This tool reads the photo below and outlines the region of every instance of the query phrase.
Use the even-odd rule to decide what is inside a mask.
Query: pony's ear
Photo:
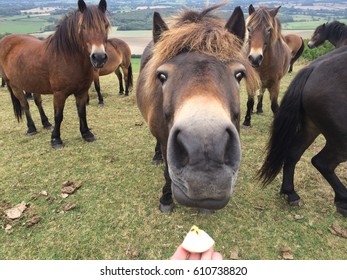
[[[154,43],[158,42],[162,33],[163,32],[169,29],[167,25],[162,18],[158,12],[154,12],[153,17],[153,30],[152,28],[153,39]]]
[[[274,9],[270,10],[270,15],[274,18],[277,14],[279,10],[281,7],[280,5],[279,7],[278,7]]]
[[[255,11],[255,9],[253,5],[251,3],[248,10],[249,15],[253,14]]]
[[[243,12],[240,6],[237,6],[234,10],[231,16],[228,20],[225,26],[226,29],[231,33],[237,36],[242,42],[244,41],[245,31],[245,21]]]
[[[103,13],[105,13],[107,9],[107,5],[106,0],[100,0],[98,7]]]
[[[82,0],[79,0],[78,3],[78,7],[81,13],[85,12],[84,11],[87,7],[86,3]]]

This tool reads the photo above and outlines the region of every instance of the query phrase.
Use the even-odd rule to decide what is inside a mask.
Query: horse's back
[[[99,71],[99,75],[101,76],[110,74],[114,72],[119,66],[123,65],[128,68],[131,62],[131,52],[130,48],[126,42],[120,39],[116,38],[112,38],[107,40],[106,50],[108,57],[108,59],[105,65]]]
[[[339,146],[347,159],[347,127],[344,120],[347,120],[347,70],[342,61],[347,61],[347,46],[330,53],[313,62],[310,67],[315,67],[307,81],[304,89],[302,98],[304,111],[306,112],[310,120],[320,129],[322,134],[330,141]]]
[[[44,42],[33,36],[20,34],[15,34],[4,37],[0,41],[0,59],[1,71],[7,81],[14,87],[30,92],[42,93],[51,91],[48,81],[48,62],[46,59],[46,48]],[[36,80],[40,78],[40,83]]]

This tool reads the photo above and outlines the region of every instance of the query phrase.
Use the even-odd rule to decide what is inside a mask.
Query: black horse
[[[335,173],[336,166],[347,160],[347,127],[346,123],[347,117],[347,69],[345,63],[347,59],[347,46],[337,49],[321,57],[300,71],[292,81],[283,98],[279,109],[275,115],[272,127],[271,135],[268,145],[266,158],[259,172],[259,178],[266,184],[272,182],[283,166],[283,179],[280,193],[287,195],[289,204],[295,204],[301,199],[294,189],[294,176],[295,166],[304,152],[321,133],[326,139],[325,147],[312,159],[312,163],[328,182],[335,192],[335,204],[338,211],[347,217],[347,190]]]
[[[313,34],[311,39],[308,43],[308,48],[313,48],[317,47],[321,45],[327,40],[337,48],[347,44],[347,26],[343,23],[336,21],[333,22],[325,24],[323,24],[317,27]]]

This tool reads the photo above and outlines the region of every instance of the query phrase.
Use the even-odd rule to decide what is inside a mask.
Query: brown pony
[[[271,108],[274,114],[278,108],[278,99],[280,87],[280,82],[283,76],[287,73],[291,57],[291,52],[281,33],[281,25],[276,16],[280,8],[271,9],[266,7],[260,7],[256,10],[251,4],[249,7],[249,16],[246,21],[247,31],[245,48],[247,53],[248,59],[259,74],[261,80],[261,84],[257,107],[257,113],[263,113],[262,104],[264,91],[268,89],[270,93],[271,104]],[[250,127],[251,123],[251,114],[253,110],[254,102],[254,92],[248,92],[247,112],[243,123],[244,127]]]
[[[308,46],[309,48],[313,48],[317,47],[321,45],[327,40],[337,48],[342,46],[347,45],[347,27],[345,24],[338,21],[336,21],[329,23],[325,24],[325,23],[317,27],[314,32],[309,42],[308,41]]]
[[[120,68],[122,69],[124,77],[125,89],[125,96],[128,96],[129,92],[132,88],[133,84],[133,80],[131,60],[131,51],[127,43],[122,40],[116,38],[112,38],[107,40],[106,49],[108,59],[104,66],[96,72],[96,76],[94,79],[94,85],[98,95],[99,106],[103,106],[103,98],[100,91],[100,87],[99,76],[102,76],[110,74],[114,72],[117,76],[119,83],[119,95],[124,94],[124,89],[122,79],[122,74]]]
[[[300,199],[294,188],[294,176],[295,166],[307,148],[311,145],[318,135],[322,134],[326,141],[324,148],[312,158],[312,164],[323,176],[335,191],[335,204],[338,211],[347,217],[347,189],[336,175],[335,170],[339,164],[347,160],[347,127],[346,123],[347,117],[347,70],[345,63],[347,59],[347,45],[333,51],[321,57],[300,71],[293,80],[285,93],[274,119],[266,157],[259,174],[264,184],[271,183],[283,167],[283,177],[281,189],[281,193],[287,195],[289,204],[297,204]]]
[[[303,53],[305,45],[304,42],[303,38],[295,34],[288,34],[284,36],[284,39],[288,46],[291,51],[291,57],[290,64],[289,68],[288,73],[291,73],[293,70],[293,65],[301,55]]]
[[[165,213],[173,210],[172,193],[177,202],[187,206],[210,210],[223,208],[229,201],[236,179],[241,157],[241,151],[239,135],[240,105],[239,87],[241,79],[245,77],[248,87],[257,88],[257,75],[242,53],[242,41],[245,31],[243,12],[240,7],[236,8],[227,23],[208,13],[222,4],[205,9],[201,12],[187,10],[175,18],[169,28],[158,13],[154,13],[153,22],[153,40],[144,51],[137,86],[137,100],[138,106],[152,133],[160,143],[165,163],[164,177],[166,181],[160,201],[160,210]]]
[[[36,133],[36,128],[30,114],[28,103],[22,91],[32,92],[38,95],[43,94],[53,94],[55,126],[51,138],[51,145],[56,148],[63,146],[60,136],[60,128],[63,117],[63,111],[66,98],[74,93],[80,122],[80,130],[83,138],[87,141],[95,141],[94,135],[88,129],[86,118],[86,104],[88,97],[88,90],[94,78],[94,68],[101,68],[107,62],[107,55],[105,50],[108,31],[110,24],[106,14],[106,0],[100,0],[99,6],[87,6],[83,0],[78,0],[78,9],[64,18],[58,25],[55,33],[43,41],[29,35],[10,35],[3,38],[0,42],[0,73],[7,83],[11,96],[16,116],[20,119],[24,110],[27,120],[28,134]]]

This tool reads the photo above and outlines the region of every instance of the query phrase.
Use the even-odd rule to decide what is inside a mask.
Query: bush
[[[305,48],[301,58],[303,58],[310,61],[314,60],[319,57],[335,49],[335,48],[331,43],[327,41],[319,47],[311,49],[307,47],[307,46],[309,39],[306,39],[304,40],[305,44]]]

